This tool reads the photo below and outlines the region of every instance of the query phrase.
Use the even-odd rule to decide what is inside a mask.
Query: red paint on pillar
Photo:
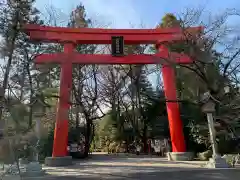
[[[175,152],[185,152],[186,150],[185,140],[184,138],[182,120],[181,122],[180,115],[179,106],[177,102],[166,102],[168,117],[170,133],[171,137],[172,147],[172,151]],[[164,86],[165,96],[167,100],[177,100],[176,86],[174,69],[170,66],[164,65],[162,68],[163,80]]]
[[[67,61],[61,64],[61,68],[60,89],[60,94],[59,92],[60,97],[59,99],[57,113],[54,136],[53,152],[52,155],[54,157],[59,157],[66,156],[67,154],[68,134],[68,113],[70,106],[69,102],[70,100],[71,91],[72,85],[72,63]],[[64,47],[64,53],[68,54],[72,53],[74,49],[74,45],[72,44],[65,44]]]
[[[185,140],[184,138],[182,120],[181,122],[179,106],[177,102],[166,102],[168,117],[170,133],[171,137],[172,149],[173,152],[185,152],[186,150]],[[175,78],[175,72],[173,68],[171,66],[167,65],[163,65],[162,70],[163,82],[164,86],[165,96],[167,100],[177,100],[177,94]]]

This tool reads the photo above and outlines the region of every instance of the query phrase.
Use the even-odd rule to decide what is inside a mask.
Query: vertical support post
[[[183,127],[182,122],[180,118],[180,112],[178,102],[166,102],[168,117],[170,133],[171,137],[172,149],[173,152],[186,152],[186,148],[184,136],[183,131]],[[173,68],[169,65],[163,65],[162,70],[163,81],[165,94],[165,98],[168,100],[177,100],[177,94],[175,78],[175,73]],[[159,47],[159,51],[163,51],[163,47]]]
[[[211,113],[207,113],[207,117],[209,130],[211,143],[212,144],[213,156],[214,160],[217,156],[217,148],[216,139],[216,135],[215,131],[214,124],[213,114]]]
[[[60,90],[59,94],[60,98],[59,97],[58,107],[57,111],[55,128],[54,137],[53,150],[52,157],[62,157],[67,155],[68,135],[68,114],[70,106],[69,102],[71,93],[72,83],[72,63],[70,62],[65,62],[61,64],[61,69],[60,86]],[[64,45],[64,53],[69,54],[67,53],[72,53],[74,50],[74,44],[70,43],[68,43]]]
[[[216,139],[216,132],[214,126],[213,111],[208,111],[210,112],[206,112],[207,116],[208,123],[210,135],[210,137],[213,153],[212,158],[209,159],[209,161],[206,165],[206,167],[211,168],[230,168],[231,166],[227,163],[226,159],[221,157],[222,156],[218,154]]]
[[[39,144],[41,135],[40,134],[40,125],[41,127],[40,123],[40,119],[36,119],[36,128],[35,126],[36,130],[37,140],[38,138],[37,142],[36,147],[36,159],[35,159],[38,163],[39,159]]]

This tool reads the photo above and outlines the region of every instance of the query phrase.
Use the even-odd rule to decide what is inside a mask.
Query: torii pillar
[[[70,105],[70,101],[72,86],[72,66],[73,64],[69,61],[65,61],[65,62],[61,64],[60,84],[60,88],[59,95],[60,96],[58,104],[57,114],[55,127],[54,136],[53,148],[52,157],[62,157],[67,155],[68,137],[68,127],[69,129],[68,121],[68,117]],[[66,55],[70,54],[74,52],[74,44],[72,43],[66,43],[64,46],[64,52]]]
[[[167,101],[166,104],[168,117],[170,134],[171,138],[172,148],[172,152],[186,152],[186,148],[183,130],[183,124],[180,115],[179,105],[177,101],[177,91],[176,84],[175,71],[173,67],[170,63],[166,63],[162,65],[162,73],[164,89],[165,97]],[[167,48],[163,46],[158,46],[159,52],[165,51],[168,52]]]
[[[56,120],[54,134],[52,157],[47,157],[45,160],[45,164],[49,166],[66,166],[72,164],[72,157],[68,155],[67,149],[68,143],[68,137],[69,119],[68,115],[69,115],[71,91],[72,89],[72,67],[73,65],[71,61],[66,61],[61,63],[60,68],[61,66],[60,81],[60,87],[59,96],[60,96],[57,107]],[[64,54],[67,56],[71,56],[75,49],[75,45],[72,43],[65,43],[64,46]]]

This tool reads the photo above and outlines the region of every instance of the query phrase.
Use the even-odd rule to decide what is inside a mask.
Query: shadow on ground
[[[217,180],[215,179],[224,180],[239,180],[240,175],[240,171],[236,169],[226,169],[222,170],[200,170],[186,171],[164,172],[142,172],[127,174],[129,173],[125,172],[125,175],[107,174],[103,175],[98,173],[86,173],[81,175],[75,176],[74,175],[66,176],[49,175],[44,177],[39,178],[41,179],[48,180],[97,180],[101,179],[105,180],[128,180],[132,179],[141,180],[157,180],[161,179],[166,180]],[[33,179],[35,178],[30,178]]]

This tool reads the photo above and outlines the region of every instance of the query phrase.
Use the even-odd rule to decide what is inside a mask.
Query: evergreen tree
[[[4,107],[4,102],[5,92],[9,85],[9,78],[11,78],[11,81],[17,83],[20,90],[20,101],[23,100],[23,96],[27,94],[24,92],[25,88],[23,88],[25,85],[27,74],[30,79],[30,72],[31,65],[33,58],[33,51],[38,46],[33,46],[29,44],[27,36],[23,31],[23,27],[25,23],[30,23],[43,24],[38,15],[38,10],[33,7],[35,0],[8,0],[1,5],[0,12],[0,33],[3,39],[3,43],[1,47],[1,53],[2,57],[6,59],[5,70],[1,88],[0,101],[2,105],[0,107],[0,120],[2,116],[2,107]]]

